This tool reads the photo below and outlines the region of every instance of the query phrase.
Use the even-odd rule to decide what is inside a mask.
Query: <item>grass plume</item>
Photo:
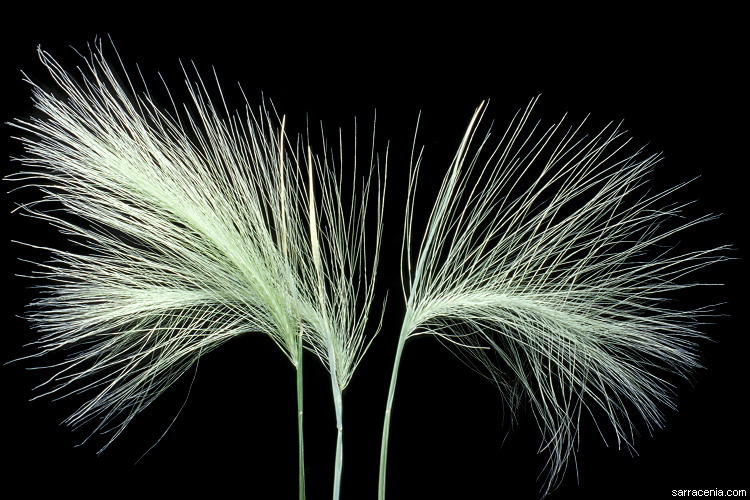
[[[16,210],[55,227],[70,242],[61,248],[24,243],[51,255],[31,273],[41,292],[27,316],[40,335],[29,358],[58,359],[46,366],[52,373],[37,395],[88,397],[64,422],[106,436],[100,454],[130,423],[204,354],[243,334],[267,334],[296,368],[300,499],[305,497],[303,418],[303,350],[315,354],[329,372],[337,427],[333,498],[340,498],[343,457],[343,394],[373,338],[364,333],[370,322],[381,244],[388,157],[381,168],[373,134],[366,167],[362,169],[358,141],[349,152],[341,132],[330,142],[321,127],[319,143],[310,133],[289,139],[286,119],[265,107],[230,113],[217,80],[217,104],[197,71],[184,70],[190,102],[177,105],[167,87],[173,109],[162,109],[148,92],[138,92],[125,71],[120,79],[106,61],[100,40],[73,75],[41,48],[38,55],[57,87],[52,92],[30,81],[35,106],[41,116],[13,121],[25,151],[20,170],[6,178],[41,196]],[[679,310],[669,298],[697,284],[688,280],[690,274],[723,259],[724,247],[686,252],[674,242],[685,231],[714,217],[684,218],[682,206],[669,201],[682,184],[662,192],[649,191],[649,175],[661,158],[632,148],[621,127],[610,125],[594,136],[583,135],[584,123],[569,128],[560,123],[545,129],[529,121],[536,99],[514,119],[498,140],[478,132],[486,107],[478,106],[443,180],[423,232],[414,228],[422,152],[412,157],[401,252],[402,291],[407,310],[401,325],[386,407],[381,448],[379,498],[384,498],[390,424],[401,357],[409,339],[432,335],[496,385],[511,409],[529,406],[543,435],[540,450],[548,455],[543,495],[556,488],[575,452],[582,414],[609,421],[619,446],[632,447],[637,419],[649,429],[663,424],[662,408],[672,405],[669,377],[688,374],[699,365],[696,346],[708,307]]]
[[[302,347],[313,351],[330,370],[337,417],[338,443],[335,497],[340,483],[342,394],[366,349],[364,330],[371,304],[380,243],[384,188],[374,151],[359,197],[353,180],[350,194],[342,182],[345,167],[342,141],[338,142],[339,162],[334,161],[334,147],[322,157],[314,156],[310,139],[287,140],[284,120],[275,120],[266,108],[232,115],[224,104],[215,106],[200,75],[193,82],[185,71],[191,103],[168,112],[156,105],[148,92],[138,95],[128,76],[119,80],[105,59],[100,40],[76,75],[69,73],[40,47],[39,56],[58,88],[54,94],[31,82],[35,107],[45,116],[12,122],[23,134],[23,169],[7,178],[42,193],[39,200],[19,207],[20,212],[54,226],[72,242],[69,248],[46,248],[52,259],[38,266],[32,276],[42,279],[41,296],[33,302],[29,318],[41,335],[32,358],[65,351],[65,360],[51,366],[54,373],[42,387],[42,395],[88,394],[90,398],[64,422],[74,427],[92,423],[93,433],[109,434],[100,452],[121,434],[130,421],[206,353],[237,336],[260,332],[273,340],[297,369],[300,497],[304,497],[302,418]],[[376,236],[364,239],[371,181],[377,170]],[[321,202],[316,205],[316,182]]]
[[[683,253],[672,246],[673,236],[713,217],[680,220],[681,205],[666,205],[667,198],[681,186],[654,194],[643,189],[659,155],[644,156],[640,150],[628,152],[629,142],[618,127],[609,126],[593,137],[581,135],[582,126],[566,128],[560,123],[542,131],[528,120],[536,99],[512,121],[498,142],[491,142],[489,133],[476,137],[485,106],[477,108],[441,186],[421,240],[415,240],[413,222],[421,152],[413,163],[402,249],[402,282],[406,312],[401,328],[385,416],[381,454],[379,496],[384,499],[390,421],[400,360],[406,341],[420,335],[433,335],[494,383],[514,411],[523,402],[529,405],[543,435],[540,450],[548,453],[547,478],[542,491],[545,495],[555,488],[574,452],[581,414],[590,412],[597,420],[603,414],[611,424],[619,444],[632,445],[634,414],[640,415],[648,428],[662,424],[661,405],[671,406],[671,393],[663,373],[686,374],[698,365],[694,342],[702,336],[698,329],[707,309],[678,310],[666,302],[671,293],[696,285],[683,279],[689,273],[723,259],[720,248]]]

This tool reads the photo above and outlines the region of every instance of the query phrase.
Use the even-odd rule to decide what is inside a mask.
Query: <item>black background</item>
[[[550,125],[568,110],[573,123],[591,113],[588,132],[595,132],[611,120],[622,121],[638,144],[665,155],[653,179],[661,187],[700,177],[680,192],[677,200],[697,200],[689,214],[722,213],[722,219],[681,236],[692,247],[734,244],[733,257],[744,258],[747,229],[746,187],[747,79],[740,74],[747,62],[746,39],[734,25],[738,12],[508,12],[503,10],[452,12],[386,11],[384,6],[362,11],[300,11],[282,4],[278,10],[236,9],[210,5],[210,12],[130,7],[126,10],[15,11],[4,19],[2,121],[32,114],[29,87],[21,81],[21,69],[39,83],[51,83],[35,54],[38,43],[69,68],[81,62],[71,46],[83,52],[96,36],[110,35],[131,75],[137,74],[136,63],[159,99],[159,71],[178,100],[187,100],[179,61],[194,62],[205,78],[215,67],[230,108],[243,107],[238,81],[254,107],[266,96],[285,115],[290,132],[303,132],[305,120],[351,131],[355,115],[367,131],[377,108],[377,144],[381,152],[390,140],[388,201],[383,260],[378,285],[379,297],[391,290],[384,326],[344,395],[345,458],[342,498],[375,498],[383,411],[403,306],[397,272],[405,182],[417,115],[422,112],[418,143],[426,145],[424,184],[427,193],[441,178],[476,105],[490,98],[489,116],[501,131],[515,112],[541,93],[535,116]],[[288,498],[296,497],[296,406],[293,369],[268,339],[247,335],[202,358],[188,400],[169,432],[136,466],[134,462],[157,441],[183,405],[195,372],[191,371],[137,418],[105,453],[96,457],[98,440],[75,447],[85,436],[57,424],[82,401],[27,401],[44,374],[25,370],[29,361],[2,366],[2,481],[7,492],[19,487],[33,497],[51,493],[88,498],[136,494],[148,497],[211,493],[213,497]],[[603,443],[592,421],[584,421],[576,471],[574,462],[553,498],[670,498],[674,489],[748,488],[747,369],[743,282],[747,277],[745,260],[718,265],[700,278],[726,283],[724,287],[696,292],[698,302],[726,302],[702,347],[704,366],[690,382],[676,381],[678,411],[666,411],[666,427],[636,439],[637,456]],[[467,369],[434,340],[420,339],[408,345],[402,361],[390,442],[388,498],[537,498],[545,455],[536,453],[540,437],[531,413],[521,412],[513,428],[494,387]],[[55,236],[47,229],[7,215],[17,197],[3,195],[3,325],[2,362],[30,353],[21,346],[34,338],[20,315],[33,294],[15,273],[29,272],[25,250],[9,240],[42,241]],[[330,497],[336,430],[328,376],[314,356],[307,356],[305,386],[308,499]],[[11,156],[21,154],[7,125],[1,137]],[[19,167],[6,161],[7,174]]]

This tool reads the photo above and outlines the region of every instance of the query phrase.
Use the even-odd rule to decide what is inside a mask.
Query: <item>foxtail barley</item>
[[[40,47],[39,56],[62,94],[56,95],[31,82],[35,107],[45,116],[11,123],[23,132],[23,170],[8,177],[26,187],[38,188],[41,200],[18,207],[22,213],[53,225],[74,244],[71,248],[43,248],[53,256],[33,274],[45,281],[28,317],[41,335],[33,358],[55,352],[68,353],[45,384],[43,394],[88,393],[91,397],[64,422],[76,428],[93,422],[93,432],[110,433],[100,452],[121,434],[130,421],[149,405],[203,355],[235,337],[254,332],[270,336],[295,367],[297,375],[300,498],[304,497],[302,346],[315,352],[331,373],[338,432],[334,496],[338,498],[342,456],[342,393],[366,349],[364,330],[372,300],[380,242],[384,187],[373,151],[360,202],[342,185],[343,153],[337,163],[332,155],[314,156],[309,139],[299,138],[293,146],[285,134],[285,118],[278,126],[264,106],[255,115],[248,106],[245,117],[214,106],[202,79],[187,84],[192,103],[170,113],[158,107],[148,92],[138,96],[126,73],[123,86],[104,58],[100,41],[77,76],[69,73]],[[376,236],[365,241],[365,222],[372,175],[377,169]],[[316,181],[321,202],[316,206]]]
[[[485,105],[476,110],[441,186],[417,249],[413,252],[416,188],[422,157],[420,152],[413,161],[402,247],[402,283],[406,312],[401,327],[386,408],[381,449],[379,497],[384,499],[389,432],[399,365],[406,341],[420,335],[433,335],[496,384],[513,410],[527,400],[544,436],[540,448],[549,454],[544,495],[554,489],[574,451],[581,413],[606,414],[620,443],[632,444],[632,412],[639,414],[649,427],[662,424],[661,405],[671,406],[669,387],[659,370],[683,375],[698,366],[694,341],[700,337],[697,320],[708,313],[704,309],[685,311],[668,307],[665,295],[694,285],[680,280],[687,274],[722,259],[719,248],[684,253],[668,246],[674,234],[713,218],[709,216],[674,224],[682,206],[665,206],[665,199],[681,186],[654,195],[642,191],[659,156],[644,156],[640,150],[627,153],[628,142],[618,127],[609,127],[591,138],[581,135],[583,125],[565,129],[561,123],[543,131],[527,122],[536,100],[518,114],[498,142],[492,142],[489,131],[472,150]]]
[[[32,358],[67,352],[37,396],[87,393],[91,397],[65,421],[75,428],[88,424],[108,435],[100,453],[122,433],[126,426],[206,353],[239,335],[255,332],[270,337],[296,368],[300,498],[305,496],[303,422],[303,349],[313,352],[329,371],[337,428],[333,497],[339,499],[343,458],[343,394],[369,345],[365,332],[372,309],[382,233],[388,155],[381,170],[373,136],[367,169],[358,188],[357,144],[345,155],[341,131],[333,147],[321,131],[323,155],[317,155],[309,134],[290,141],[286,123],[265,107],[239,115],[213,103],[202,78],[187,83],[191,104],[162,110],[148,92],[139,95],[127,75],[122,84],[105,60],[100,42],[74,76],[41,49],[38,54],[58,87],[58,96],[31,82],[35,106],[45,117],[14,121],[25,151],[22,170],[7,177],[25,188],[36,188],[42,197],[17,209],[58,229],[72,244],[68,249],[35,246],[52,254],[32,275],[43,282],[28,318],[41,335]],[[385,414],[381,449],[379,497],[384,499],[389,432],[399,366],[408,339],[433,335],[496,385],[513,410],[526,401],[538,421],[548,458],[544,495],[556,487],[573,455],[581,414],[606,415],[619,442],[632,447],[633,413],[641,416],[648,428],[662,424],[661,407],[672,404],[665,373],[687,374],[698,365],[695,344],[707,307],[681,311],[667,303],[670,294],[693,286],[684,276],[723,259],[722,248],[685,252],[672,245],[674,235],[714,217],[680,220],[682,206],[666,203],[679,186],[653,195],[646,190],[648,175],[660,158],[633,151],[620,128],[609,126],[593,137],[582,136],[583,125],[566,129],[561,123],[544,130],[528,122],[535,100],[513,120],[499,141],[477,136],[485,105],[476,110],[441,186],[418,246],[414,225],[421,152],[412,158],[402,244],[402,287],[406,310],[400,330]]]

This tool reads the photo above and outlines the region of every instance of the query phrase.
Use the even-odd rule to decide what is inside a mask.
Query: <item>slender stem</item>
[[[309,144],[307,149],[308,157],[309,205],[308,204],[311,248],[313,260],[317,276],[318,300],[326,331],[326,348],[328,352],[328,359],[337,424],[337,440],[334,479],[333,494],[333,499],[338,500],[340,496],[340,490],[343,460],[343,445],[342,438],[343,430],[342,415],[343,407],[341,386],[339,380],[337,357],[338,350],[334,342],[334,332],[329,329],[330,324],[327,312],[327,304],[324,283],[324,274],[322,265],[315,204],[313,177],[313,164],[311,150]]]
[[[297,347],[296,382],[298,414],[298,469],[299,483],[298,487],[300,500],[305,500],[306,495],[305,488],[304,449],[303,416],[303,354],[304,350],[302,325],[299,319],[299,312],[295,307],[298,322]],[[282,119],[279,141],[279,163],[280,173],[279,178],[280,184],[279,195],[282,218],[282,240],[281,238],[283,256],[288,265],[287,246],[287,225],[288,225],[285,199],[286,195],[284,167],[285,167],[284,148],[285,115]],[[291,283],[291,276],[288,275],[289,279]]]
[[[333,490],[333,500],[339,500],[340,495],[343,460],[343,422],[342,418],[343,408],[342,393],[338,383],[332,378],[333,397],[334,399],[337,425],[337,439],[335,463],[334,483]]]
[[[407,312],[404,319],[401,330],[392,372],[385,414],[381,446],[381,450],[379,474],[378,500],[385,500],[385,489],[387,462],[388,444],[390,428],[390,423],[397,380],[399,367],[407,335],[412,313],[411,309],[407,307]]]
[[[389,437],[391,416],[399,366],[405,342],[412,327],[411,320],[413,313],[412,302],[415,296],[412,291],[418,290],[423,276],[423,272],[428,256],[432,254],[432,243],[440,226],[433,221],[441,221],[449,206],[448,202],[451,193],[455,190],[459,180],[460,170],[464,160],[475,122],[478,118],[484,102],[476,110],[451,167],[451,176],[448,184],[444,184],[440,190],[446,189],[448,194],[443,196],[434,207],[423,243],[420,249],[417,266],[410,285],[406,312],[399,337],[398,345],[392,373],[384,421],[381,449],[378,496],[379,500],[385,500],[385,483],[387,464],[388,441]],[[410,219],[413,212],[413,205],[407,204]]]
[[[303,371],[302,373],[303,345],[302,332],[301,329],[298,337],[297,354],[297,374],[296,378],[297,392],[298,422],[298,449],[299,471],[299,500],[305,500],[306,495],[305,484],[304,449],[303,424]]]

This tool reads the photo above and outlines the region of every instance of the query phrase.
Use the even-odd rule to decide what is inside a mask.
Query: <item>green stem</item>
[[[333,491],[333,500],[339,500],[340,496],[343,461],[343,422],[342,417],[343,409],[341,389],[336,381],[332,379],[333,395],[335,407],[337,426],[337,440],[335,462],[334,484]]]
[[[299,500],[305,500],[306,495],[305,486],[304,451],[303,424],[303,375],[302,368],[303,352],[302,333],[301,330],[298,338],[297,355],[297,372],[296,376],[297,396],[298,418],[298,449],[299,471]]]
[[[392,372],[385,414],[381,446],[381,451],[379,473],[378,500],[385,500],[385,489],[387,462],[388,444],[390,428],[390,423],[397,380],[399,367],[407,335],[407,330],[412,314],[411,309],[408,309],[401,330]]]
[[[337,441],[333,493],[334,500],[339,500],[343,458],[343,451],[342,436],[343,432],[342,415],[342,390],[339,382],[337,362],[337,350],[334,345],[334,336],[330,328],[330,324],[327,312],[327,303],[324,282],[324,274],[322,265],[314,195],[312,154],[309,144],[307,149],[308,165],[309,199],[308,205],[310,237],[312,256],[317,276],[317,286],[319,306],[322,314],[325,327],[326,343],[328,354],[328,359],[337,424]]]

